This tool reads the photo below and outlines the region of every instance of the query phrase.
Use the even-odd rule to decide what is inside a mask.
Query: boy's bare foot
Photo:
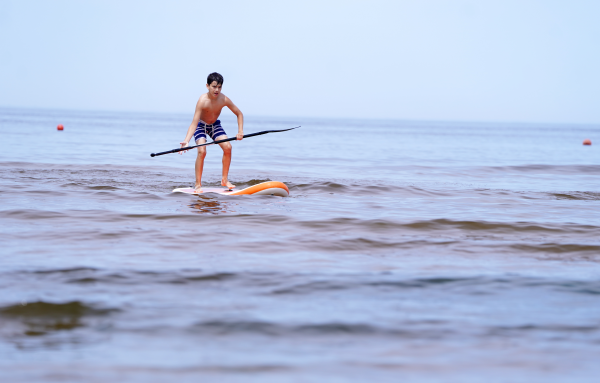
[[[222,180],[221,185],[227,187],[228,189],[232,189],[236,187],[236,186],[232,184],[227,180]]]
[[[202,189],[201,185],[196,185],[194,188],[194,193],[201,193],[203,192]]]

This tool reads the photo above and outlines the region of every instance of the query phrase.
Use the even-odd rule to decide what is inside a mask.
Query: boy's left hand
[[[236,135],[237,140],[242,140],[243,138],[243,134],[244,136],[243,132],[241,132]]]

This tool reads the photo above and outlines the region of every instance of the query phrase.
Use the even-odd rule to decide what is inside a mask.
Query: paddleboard
[[[277,181],[267,181],[269,182],[264,182],[239,190],[230,190],[226,188],[203,188],[202,192],[200,193],[195,192],[193,188],[177,188],[172,191],[175,192],[179,192],[189,194],[196,194],[194,195],[209,193],[215,193],[223,195],[272,195],[284,197],[289,197],[289,189],[284,183]]]

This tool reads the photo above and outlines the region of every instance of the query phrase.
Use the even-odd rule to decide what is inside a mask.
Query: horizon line
[[[254,118],[308,119],[315,120],[319,119],[328,120],[370,121],[392,121],[432,123],[455,123],[478,124],[496,124],[527,125],[554,125],[558,126],[571,125],[600,127],[600,122],[560,122],[538,121],[491,120],[443,119],[424,118],[420,119],[414,118],[392,118],[370,117],[348,117],[320,116],[290,116],[274,115],[252,114],[243,115]],[[179,115],[183,117],[187,112],[179,111],[149,111],[139,110],[111,109],[66,108],[29,106],[20,106],[0,105],[0,110],[5,109],[37,110],[44,111],[86,112],[99,113],[149,114],[150,115]],[[222,118],[234,118],[234,116],[219,116]],[[188,112],[191,115],[194,113]]]

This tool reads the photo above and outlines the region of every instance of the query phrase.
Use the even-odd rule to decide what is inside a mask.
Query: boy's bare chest
[[[200,106],[201,111],[206,112],[214,113],[215,112],[220,112],[224,105],[224,103],[219,100],[205,100],[201,101]]]

